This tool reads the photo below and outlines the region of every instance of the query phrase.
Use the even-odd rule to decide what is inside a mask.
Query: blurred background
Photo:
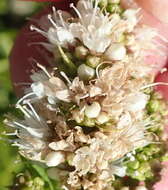
[[[26,17],[30,16],[40,9],[45,5],[41,3],[29,2],[15,0],[0,0],[0,135],[0,139],[1,137],[0,144],[0,190],[5,190],[9,189],[14,190],[18,188],[12,186],[16,174],[23,170],[24,166],[19,157],[15,148],[10,146],[8,141],[4,137],[3,133],[4,129],[4,125],[3,122],[5,114],[12,111],[12,105],[16,102],[16,98],[13,92],[11,84],[9,69],[9,65],[8,58],[16,36],[19,29],[23,26],[26,21]]]

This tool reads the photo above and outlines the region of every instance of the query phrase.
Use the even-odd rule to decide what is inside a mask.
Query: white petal
[[[99,114],[101,110],[101,107],[99,103],[98,102],[94,102],[90,105],[87,105],[85,109],[85,115],[89,118],[96,118]]]
[[[106,55],[108,59],[113,60],[120,60],[124,59],[124,58],[126,55],[126,50],[125,46],[119,43],[115,43],[117,44],[112,44],[105,53],[105,55]]]
[[[50,152],[46,157],[45,159],[46,163],[47,166],[52,167],[56,166],[65,161],[64,154],[61,152]]]
[[[33,92],[35,93],[37,97],[42,98],[45,94],[44,85],[40,82],[35,82],[37,83],[32,83],[31,87]]]
[[[146,94],[142,93],[138,92],[140,93],[133,94],[127,97],[126,99],[126,103],[125,108],[129,111],[136,112],[144,109],[146,105],[148,100],[148,96]]]

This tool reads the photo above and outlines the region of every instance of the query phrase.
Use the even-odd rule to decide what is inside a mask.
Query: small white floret
[[[89,118],[95,118],[100,114],[101,108],[100,104],[98,102],[94,102],[90,105],[87,105],[85,109],[85,115]]]
[[[66,29],[62,27],[60,27],[56,29],[55,29],[51,27],[50,29],[49,27],[48,34],[48,38],[51,44],[57,45],[61,45],[62,47],[66,47],[68,43],[72,43],[74,42],[74,38],[72,34]]]
[[[59,152],[51,152],[47,155],[45,159],[46,163],[46,164],[48,167],[52,167],[56,166],[65,161],[64,154],[63,153],[58,151]]]
[[[125,58],[126,54],[126,49],[124,45],[120,43],[114,43],[116,44],[111,44],[111,45],[107,50],[105,53],[105,55],[106,55],[108,59],[113,60],[117,60],[115,61],[120,60],[121,60]]]

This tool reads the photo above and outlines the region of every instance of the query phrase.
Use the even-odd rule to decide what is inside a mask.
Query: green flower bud
[[[86,62],[87,65],[93,68],[96,68],[100,63],[101,58],[100,57],[92,56],[88,56]]]
[[[139,168],[138,171],[139,172],[142,174],[144,174],[150,170],[150,166],[149,163],[145,162],[143,164],[142,162]]]
[[[34,183],[35,185],[41,187],[39,186],[44,186],[44,182],[41,178],[37,177],[34,179]]]
[[[70,166],[72,165],[72,162],[75,155],[73,154],[75,153],[69,153],[67,157],[67,161]]]
[[[82,60],[85,59],[88,54],[88,49],[83,46],[79,46],[75,48],[75,55],[77,58]]]
[[[144,174],[146,178],[152,178],[153,176],[153,175],[152,171],[146,171],[148,172],[144,172],[146,173]]]
[[[107,6],[108,2],[108,0],[100,0],[99,4],[100,8],[103,8]]]
[[[123,34],[121,34],[118,40],[119,44],[120,42],[124,42],[126,38],[127,37]]]
[[[122,8],[118,5],[116,4],[110,3],[108,4],[106,10],[107,8],[107,12],[112,13],[121,13],[122,12]]]
[[[138,153],[137,158],[140,162],[145,161],[149,160],[148,159],[147,156],[142,153],[143,154],[139,154]]]
[[[140,164],[139,161],[135,160],[136,161],[132,161],[127,164],[127,167],[137,170],[135,169],[138,169]]]
[[[147,109],[149,113],[153,113],[159,111],[159,106],[160,108],[159,101],[155,100],[150,100],[147,105]]]
[[[81,64],[78,68],[77,72],[80,79],[85,80],[89,80],[93,78],[95,74],[95,70],[92,68],[84,64]]]
[[[165,155],[161,157],[161,161],[163,162],[167,162],[168,160],[168,155]]]
[[[108,0],[108,3],[113,4],[119,4],[120,2],[120,0]]]

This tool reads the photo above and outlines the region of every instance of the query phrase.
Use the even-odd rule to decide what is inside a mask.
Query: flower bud
[[[90,105],[87,105],[85,109],[85,115],[89,118],[96,118],[99,114],[101,110],[101,107],[99,103],[98,102],[94,102]]]
[[[126,49],[124,45],[120,43],[117,43],[113,44],[109,47],[105,53],[105,55],[106,55],[108,59],[113,60],[117,60],[115,61],[119,60],[117,61],[124,59],[124,58],[126,55]]]
[[[99,6],[102,8],[106,7],[108,3],[108,0],[100,0],[99,2]]]
[[[160,101],[154,100],[150,100],[147,105],[147,108],[148,112],[153,113],[153,112],[157,112],[159,109],[159,105],[160,107],[159,102]]]
[[[93,56],[89,56],[88,55],[86,64],[91,67],[94,68],[95,68],[99,65],[100,61],[100,57]]]
[[[52,167],[56,166],[65,161],[64,154],[61,152],[50,152],[46,157],[45,159],[46,163],[46,164],[48,167]]]
[[[127,186],[123,187],[119,190],[129,190],[129,187],[125,187]]]
[[[81,64],[78,68],[78,72],[77,70],[79,78],[83,80],[88,80],[93,78],[95,74],[95,70],[92,68],[84,64]]]
[[[146,190],[148,189],[144,186],[138,186],[134,189],[137,190]]]
[[[135,170],[138,169],[140,164],[139,163],[136,159],[135,161],[129,162],[127,166],[130,168],[135,169]]]
[[[75,155],[73,154],[75,153],[69,153],[67,157],[67,161],[70,166],[72,165],[72,162]]]
[[[75,48],[75,56],[79,59],[85,59],[85,57],[86,57],[88,53],[88,49],[83,46],[79,46]]]
[[[98,123],[96,124],[101,124],[105,123],[109,121],[109,118],[107,114],[108,113],[102,112],[98,115],[96,122]]]
[[[119,4],[120,2],[120,0],[108,0],[108,3]]]
[[[110,13],[121,13],[122,11],[121,7],[119,5],[111,3],[110,2],[107,6],[107,11]]]

